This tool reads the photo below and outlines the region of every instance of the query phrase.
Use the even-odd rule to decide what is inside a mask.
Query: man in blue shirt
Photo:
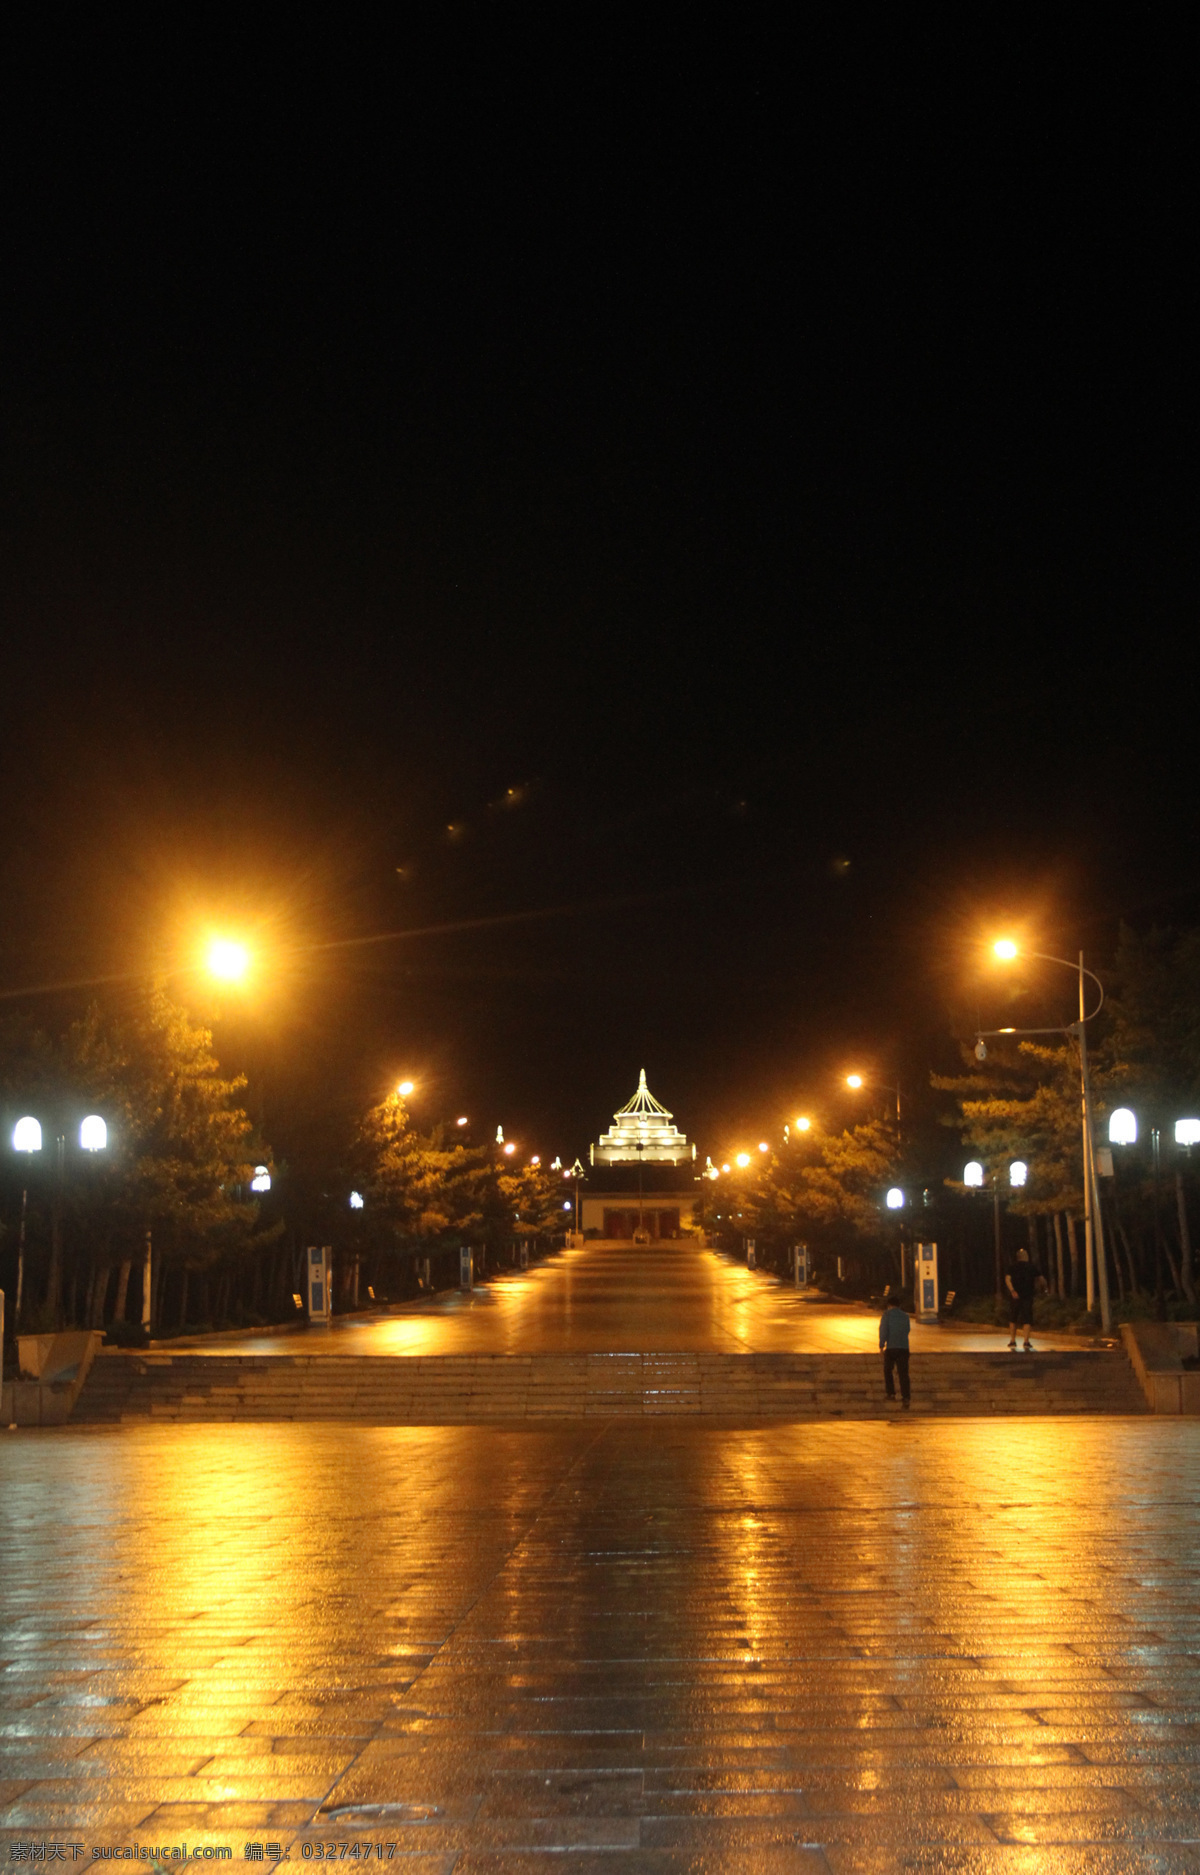
[[[902,1406],[906,1409],[910,1407],[909,1347],[910,1323],[908,1314],[891,1295],[890,1288],[885,1294],[885,1307],[879,1323],[879,1343],[883,1358],[885,1392],[889,1401],[895,1401],[894,1373],[899,1373]]]

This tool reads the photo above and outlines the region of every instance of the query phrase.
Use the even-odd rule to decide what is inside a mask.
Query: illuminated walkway
[[[1200,1868],[1200,1426],[1176,1420],[1021,1420],[728,1428],[610,1423],[533,1429],[268,1425],[16,1433],[6,1438],[0,1512],[0,1856],[28,1843],[92,1846],[228,1847],[242,1869],[247,1846],[297,1867],[320,1843],[345,1866],[370,1841],[409,1875],[716,1872],[960,1870],[1079,1875]]]
[[[325,1331],[263,1333],[163,1345],[256,1353],[315,1353],[405,1355],[624,1352],[868,1352],[878,1348],[877,1315],[862,1308],[827,1303],[697,1246],[680,1241],[640,1249],[632,1245],[596,1243],[561,1253],[529,1272],[499,1275],[470,1293],[450,1291],[367,1320],[344,1321]],[[973,1333],[913,1325],[913,1349],[955,1352],[1003,1348],[1006,1334],[983,1330]],[[1080,1348],[1078,1337],[1038,1334],[1034,1340],[1039,1347]]]

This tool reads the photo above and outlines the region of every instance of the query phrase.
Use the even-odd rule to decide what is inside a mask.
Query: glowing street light
[[[18,1120],[14,1128],[12,1139],[13,1150],[20,1152],[32,1153],[42,1150],[42,1128],[37,1119],[29,1115]]]
[[[887,1191],[885,1201],[888,1209],[893,1211],[901,1209],[905,1202],[905,1195],[901,1188],[893,1187]]]
[[[995,942],[993,948],[995,956],[1004,961],[1010,961],[1016,958],[1018,954],[1018,948],[1015,942],[1009,939],[1000,939]]]
[[[750,1157],[748,1153],[743,1152],[736,1155],[735,1161],[739,1168],[746,1168],[750,1163]]]
[[[985,1179],[984,1167],[979,1161],[971,1161],[964,1166],[963,1182],[968,1188],[979,1189],[983,1187]]]
[[[758,1147],[759,1153],[765,1153],[769,1151],[769,1144],[765,1141],[760,1141]]]
[[[465,1126],[469,1123],[468,1116],[461,1116],[456,1119],[456,1126],[461,1128]]]
[[[243,980],[250,964],[249,952],[242,944],[226,939],[214,939],[210,945],[207,956],[207,965],[209,973],[221,980],[233,982]]]
[[[1177,1144],[1189,1148],[1194,1145],[1200,1143],[1200,1118],[1189,1117],[1176,1120],[1174,1128],[1174,1136]]]
[[[515,1152],[516,1148],[514,1142],[508,1142],[503,1147],[504,1156],[512,1156]]]
[[[802,1115],[797,1117],[795,1123],[795,1127],[798,1132],[806,1132],[811,1129],[812,1122],[810,1118]]]
[[[349,1196],[349,1207],[356,1210],[360,1210],[364,1208],[365,1202],[363,1194],[353,1189]]]
[[[855,1090],[860,1090],[864,1085],[864,1079],[859,1073],[852,1073],[846,1076],[846,1082],[849,1087]]]
[[[266,1165],[257,1165],[254,1169],[254,1175],[250,1182],[251,1191],[261,1193],[269,1191],[272,1185],[272,1181],[269,1169]]]
[[[106,1149],[108,1141],[107,1124],[101,1116],[93,1114],[85,1117],[81,1122],[79,1139],[81,1148],[86,1151],[93,1152]]]
[[[1028,1167],[1026,1163],[1020,1160],[1014,1160],[1009,1167],[1009,1180],[1011,1187],[1020,1188],[1026,1186],[1028,1175]]]
[[[398,1095],[402,1098],[407,1098],[415,1091],[415,1084],[412,1080],[406,1079],[400,1082],[397,1089]]]
[[[1109,1122],[1109,1139],[1111,1144],[1128,1145],[1136,1143],[1138,1134],[1137,1118],[1134,1112],[1127,1108],[1118,1108],[1111,1114]]]

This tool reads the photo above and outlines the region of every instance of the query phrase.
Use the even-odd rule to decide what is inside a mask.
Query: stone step
[[[492,1420],[679,1415],[761,1419],[877,1416],[885,1412],[878,1356],[867,1354],[745,1354],[699,1353],[406,1357],[318,1355],[263,1356],[106,1352],[92,1366],[73,1416],[77,1422],[330,1419],[377,1423],[444,1423]],[[914,1411],[944,1415],[1032,1413],[1143,1413],[1146,1403],[1125,1352],[1054,1352],[1026,1355],[945,1353],[913,1360]]]

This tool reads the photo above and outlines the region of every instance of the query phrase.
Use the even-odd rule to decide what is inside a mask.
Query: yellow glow
[[[239,981],[245,976],[249,963],[249,953],[243,945],[226,939],[216,939],[210,945],[207,957],[207,965],[211,974],[225,981]]]
[[[863,1077],[857,1073],[852,1073],[846,1077],[847,1085],[853,1089],[861,1089],[864,1084]]]
[[[806,1116],[799,1116],[795,1122],[796,1131],[807,1132],[811,1127],[811,1120]]]
[[[749,1165],[750,1161],[750,1155],[744,1152],[736,1154],[736,1164],[743,1168]]]
[[[400,1082],[397,1090],[400,1097],[406,1098],[414,1092],[415,1086],[414,1082],[406,1079]]]
[[[1007,961],[1014,959],[1018,954],[1018,945],[1010,939],[1001,939],[994,943],[993,950],[997,958]]]

